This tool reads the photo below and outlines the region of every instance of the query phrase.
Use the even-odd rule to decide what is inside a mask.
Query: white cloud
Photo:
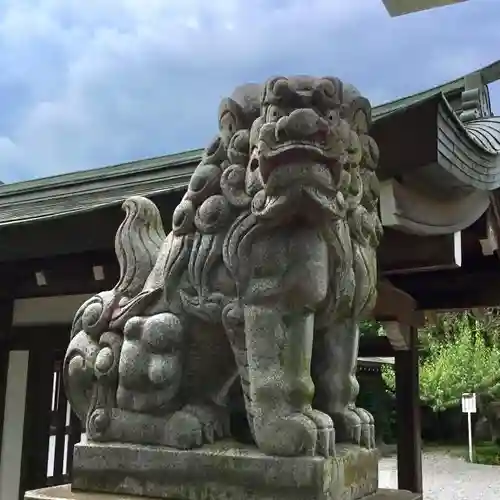
[[[4,111],[0,119],[0,179],[11,180],[35,177],[204,146],[214,132],[218,100],[238,83],[265,78],[276,73],[301,73],[336,74],[350,80],[377,101],[418,90],[488,62],[495,57],[494,50],[484,51],[485,43],[500,42],[495,26],[500,20],[500,9],[490,0],[491,10],[475,8],[473,3],[392,20],[386,15],[380,0],[272,0],[91,0],[0,0],[0,90]],[[457,44],[457,23],[477,22],[484,21],[480,41],[469,40],[467,52]]]

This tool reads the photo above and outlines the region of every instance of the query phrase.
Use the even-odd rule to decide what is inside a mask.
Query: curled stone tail
[[[131,298],[141,291],[148,276],[153,268],[162,244],[166,237],[163,227],[160,212],[154,203],[143,197],[135,196],[127,199],[122,206],[126,215],[115,236],[115,250],[120,269],[120,278],[114,290],[121,295]]]

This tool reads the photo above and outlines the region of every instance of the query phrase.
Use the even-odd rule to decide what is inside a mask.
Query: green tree
[[[498,332],[491,332],[491,322],[470,313],[450,313],[442,318],[434,325],[429,325],[423,330],[422,340],[424,351],[420,364],[420,388],[422,401],[430,406],[437,412],[459,405],[462,393],[472,392],[493,397],[500,397],[500,349],[496,340]],[[395,381],[393,367],[384,367],[384,378],[389,387],[394,391]]]
[[[365,320],[361,322],[359,327],[361,336],[379,336],[384,335],[384,330],[382,325],[378,322],[374,320]]]

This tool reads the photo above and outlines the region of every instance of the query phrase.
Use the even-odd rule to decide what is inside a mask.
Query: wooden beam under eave
[[[384,329],[386,333],[388,339],[391,345],[395,351],[406,350],[410,349],[411,341],[410,336],[415,329],[409,326],[410,325],[403,324],[397,321],[388,321],[383,323]]]
[[[380,271],[383,276],[391,276],[396,275],[456,268],[462,266],[462,231],[444,235],[420,236],[407,233],[390,228],[384,228],[385,233],[378,251],[378,256]],[[467,235],[467,241],[471,237]]]
[[[380,281],[378,287],[378,294],[376,304],[372,314],[375,319],[382,322],[395,321],[408,326],[421,326],[425,320],[424,316],[418,309],[417,301],[410,295],[394,286],[388,281]]]
[[[118,282],[119,272],[117,258],[111,250],[106,252],[88,252],[63,256],[57,255],[48,258],[4,263],[0,263],[0,276],[9,284],[0,291],[0,297],[4,294],[9,297],[20,298],[25,298],[80,294],[91,294],[110,289]]]
[[[496,307],[500,305],[500,263],[496,256],[483,257],[478,265],[480,269],[467,269],[445,270],[427,273],[391,277],[391,282],[398,288],[411,295],[417,303],[417,310],[426,311],[436,310],[440,311],[466,309],[482,307]]]

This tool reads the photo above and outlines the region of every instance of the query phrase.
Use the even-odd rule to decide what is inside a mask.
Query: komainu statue
[[[275,77],[263,85],[244,85],[222,102],[219,111],[219,133],[205,151],[172,218],[172,231],[166,236],[157,207],[150,200],[136,196],[124,201],[125,219],[116,233],[115,247],[122,274],[116,286],[87,300],[76,313],[64,367],[66,391],[73,408],[84,422],[90,441],[111,441],[191,449],[232,435],[231,414],[244,406],[252,438],[261,453],[282,456],[334,456],[336,442],[352,442],[368,449],[374,446],[374,422],[371,414],[355,405],[358,387],[355,375],[360,319],[372,309],[376,296],[376,249],[383,230],[377,212],[379,191],[376,173],[379,149],[369,134],[371,110],[368,100],[336,78]]]

